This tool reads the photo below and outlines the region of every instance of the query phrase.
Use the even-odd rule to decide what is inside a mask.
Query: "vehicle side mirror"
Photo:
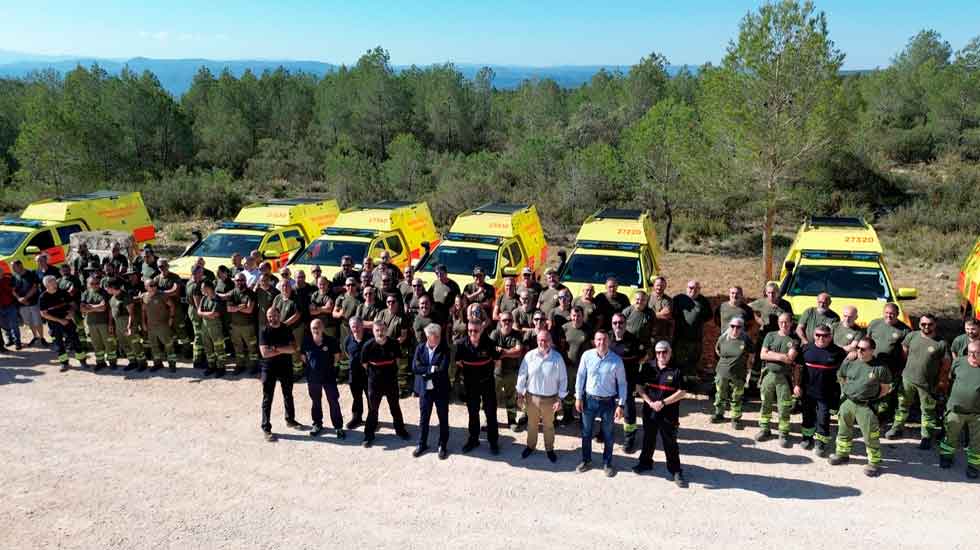
[[[517,268],[508,266],[509,267],[504,267],[502,270],[504,276],[507,277],[516,277],[518,272],[517,273]]]
[[[38,248],[40,247],[34,246],[33,245],[25,248],[25,254],[31,255],[35,255],[40,253],[42,251]]]
[[[263,258],[268,259],[278,259],[279,257],[279,253],[275,251],[271,250],[267,250],[262,253]]]
[[[897,290],[897,299],[901,301],[909,300],[913,300],[917,298],[917,288],[908,288],[904,287]]]

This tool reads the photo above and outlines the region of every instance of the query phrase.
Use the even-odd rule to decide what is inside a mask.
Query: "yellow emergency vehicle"
[[[498,290],[502,289],[505,277],[519,275],[525,266],[540,274],[547,255],[548,248],[538,214],[534,205],[524,204],[490,203],[464,212],[457,217],[445,238],[418,271],[418,276],[430,285],[437,279],[433,269],[440,264],[446,265],[449,277],[462,287],[473,281],[473,269],[480,266],[486,276],[486,282]]]
[[[595,286],[597,294],[602,292],[608,277],[617,278],[620,291],[632,299],[632,294],[639,290],[650,292],[653,282],[660,273],[660,251],[652,218],[648,211],[629,209],[606,208],[600,210],[585,220],[576,237],[575,247],[560,268],[560,280],[576,297],[581,295],[582,288],[589,283]]]
[[[959,273],[957,286],[960,299],[961,310],[964,320],[970,318],[980,320],[980,300],[977,299],[980,285],[980,237],[978,239],[965,259]]]
[[[27,269],[36,268],[35,255],[41,252],[47,253],[50,265],[58,265],[65,261],[72,234],[83,231],[113,230],[131,233],[138,244],[153,242],[155,238],[155,229],[139,192],[96,191],[91,193],[72,195],[38,201],[31,204],[17,217],[0,219],[0,272],[10,272],[10,262],[21,260]]]
[[[291,255],[316,237],[322,229],[335,221],[339,211],[337,201],[314,198],[296,198],[292,199],[271,199],[244,206],[233,221],[221,223],[218,230],[201,239],[198,233],[198,240],[179,258],[170,263],[170,269],[180,277],[189,278],[191,269],[198,259],[203,257],[207,268],[214,271],[221,265],[231,265],[231,257],[236,253],[247,256],[254,250],[258,250],[262,257],[271,263],[274,271],[287,263]]]
[[[832,300],[832,309],[839,313],[847,305],[856,306],[859,317],[857,322],[861,327],[882,316],[883,305],[891,301],[899,306],[901,320],[911,326],[901,302],[917,298],[917,291],[913,288],[894,288],[884,260],[884,251],[874,228],[863,219],[844,217],[812,217],[805,220],[789,250],[782,267],[779,282],[783,297],[791,304],[795,314],[799,315],[806,309],[816,305],[816,297],[823,292],[830,293]]]
[[[363,259],[368,256],[377,259],[385,249],[389,252],[392,263],[402,269],[409,264],[422,259],[426,248],[438,245],[439,238],[427,203],[391,200],[387,200],[346,209],[338,215],[335,222],[323,230],[321,236],[313,241],[291,262],[299,269],[310,270],[315,265],[321,266],[322,276],[331,277],[339,271],[342,257],[349,254],[353,259],[356,267],[360,269]]]

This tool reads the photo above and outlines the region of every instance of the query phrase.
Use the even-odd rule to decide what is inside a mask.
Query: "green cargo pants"
[[[202,342],[208,365],[211,368],[220,370],[225,368],[225,358],[226,354],[224,337],[222,323],[220,318],[216,319],[201,319],[201,330]]]
[[[192,349],[192,357],[195,364],[205,357],[205,351],[204,340],[206,330],[204,326],[204,321],[201,317],[194,315],[196,316],[190,316],[189,319],[193,332]]]
[[[129,317],[120,317],[115,319],[115,336],[124,355],[131,365],[143,359],[143,346],[138,331],[129,337],[126,333],[129,322]]]
[[[959,445],[961,432],[964,427],[968,428],[969,438],[969,445],[965,450],[968,464],[980,469],[980,414],[970,414],[947,411],[945,419],[945,437],[940,443],[939,449],[940,455],[952,457]]]
[[[255,367],[258,355],[257,348],[257,339],[255,329],[252,325],[245,325],[231,324],[231,340],[235,353],[236,366],[239,368],[247,368],[251,369]]]
[[[929,389],[912,383],[904,378],[898,391],[898,405],[896,409],[893,427],[903,428],[905,422],[908,417],[910,409],[917,396],[919,401],[921,413],[921,438],[930,438],[932,430],[938,428],[935,416],[936,401]]]
[[[91,323],[86,319],[85,327],[90,339],[93,353],[97,362],[115,363],[117,354],[115,338],[109,335],[108,324]]]
[[[155,363],[160,366],[166,355],[166,359],[171,362],[176,362],[177,358],[174,346],[174,337],[173,330],[167,325],[156,327],[147,327],[147,339],[152,351],[152,355]]]
[[[852,449],[853,433],[853,427],[856,422],[865,441],[869,464],[876,465],[881,463],[880,432],[878,417],[875,412],[866,404],[860,404],[847,399],[840,406],[838,413],[838,429],[835,453],[841,457],[849,457]]]
[[[759,426],[762,430],[769,430],[774,406],[778,411],[778,430],[780,434],[787,435],[790,430],[791,413],[793,406],[793,397],[791,385],[786,375],[768,372],[763,375],[760,387],[761,403]]]
[[[501,366],[499,370],[495,370],[494,375],[497,405],[506,409],[507,425],[514,425],[517,421],[516,391],[517,373],[516,369]]]
[[[725,410],[730,406],[731,412],[731,418],[734,420],[740,419],[742,415],[742,401],[745,385],[745,376],[738,377],[720,378],[716,377],[715,382],[716,393],[714,403],[715,415],[719,416],[723,415]]]

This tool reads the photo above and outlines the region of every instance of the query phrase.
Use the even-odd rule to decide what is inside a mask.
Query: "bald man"
[[[837,313],[830,309],[832,299],[829,293],[824,292],[817,295],[817,305],[806,309],[800,317],[796,329],[796,334],[804,346],[813,341],[813,334],[816,327],[823,324],[830,326],[839,321],[840,317]]]

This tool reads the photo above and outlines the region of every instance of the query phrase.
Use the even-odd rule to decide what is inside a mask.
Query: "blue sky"
[[[699,64],[720,59],[729,40],[736,36],[739,19],[761,2],[728,0],[579,2],[496,0],[418,1],[204,0],[133,1],[0,0],[0,49],[42,54],[126,58],[133,57],[239,59],[250,58],[299,59],[351,64],[365,51],[379,44],[389,50],[394,64],[423,64],[442,62],[532,65],[632,64],[651,51],[659,51],[675,64]],[[980,2],[953,0],[935,2],[894,0],[824,1],[817,1],[817,7],[827,13],[832,40],[847,54],[846,69],[882,67],[921,28],[935,28],[957,50],[980,31]]]

